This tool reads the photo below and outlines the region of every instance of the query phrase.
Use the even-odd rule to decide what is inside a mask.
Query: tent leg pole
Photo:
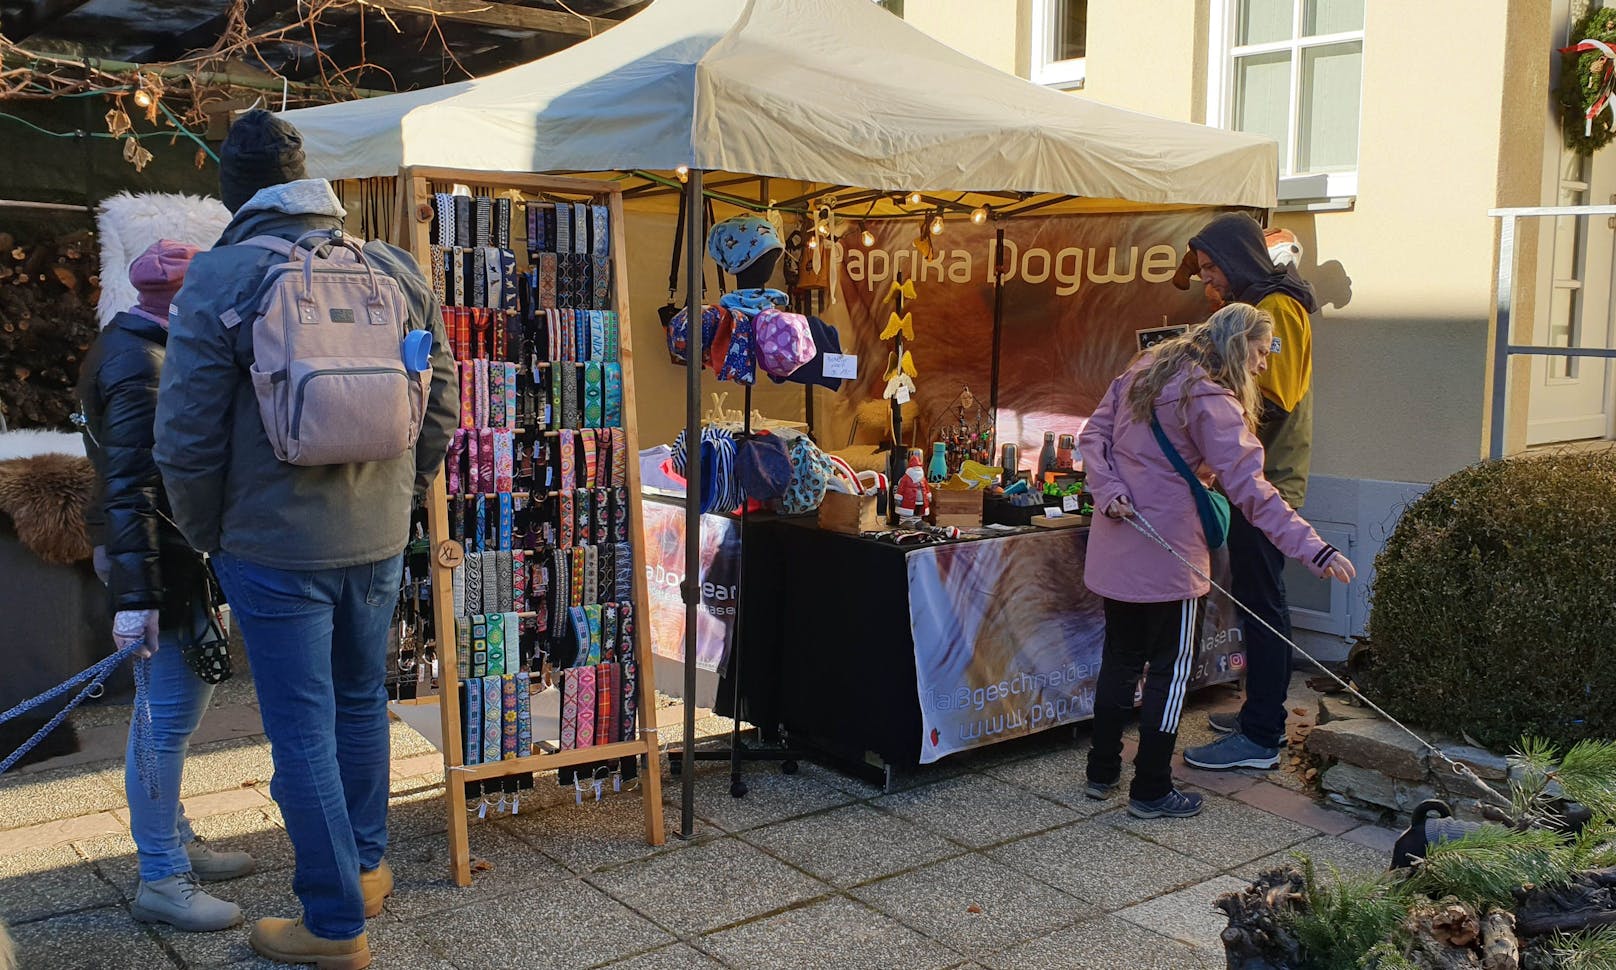
[[[992,424],[992,436],[989,453],[989,465],[994,459],[999,443],[997,437],[997,417],[1001,375],[1001,347],[1003,316],[1004,232],[1000,227],[996,233],[996,241],[994,267],[994,294],[991,359],[990,412]]]
[[[701,363],[703,355],[701,317],[704,221],[701,217],[703,197],[703,171],[691,169],[686,185],[688,219],[686,223],[686,310],[690,339],[687,349],[686,426],[686,468],[687,478],[685,575],[682,590],[686,612],[683,660],[683,739],[681,743],[681,800],[680,837],[690,839],[694,829],[695,767],[694,754],[697,666],[701,596],[701,400]]]

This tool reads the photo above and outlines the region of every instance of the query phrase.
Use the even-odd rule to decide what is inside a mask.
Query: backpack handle
[[[340,229],[318,229],[303,234],[292,243],[293,253],[303,255],[304,294],[300,299],[304,302],[311,302],[313,262],[312,257],[319,248],[318,244],[305,247],[305,241],[322,237],[325,243],[338,246],[352,252],[359,264],[365,268],[371,285],[370,305],[374,315],[383,304],[377,273],[364,254],[362,248]]]

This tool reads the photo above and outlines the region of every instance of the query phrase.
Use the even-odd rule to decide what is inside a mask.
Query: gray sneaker
[[[1220,735],[1236,734],[1241,732],[1240,710],[1227,712],[1215,712],[1208,715],[1207,722],[1212,731]],[[1288,739],[1282,738],[1280,742],[1280,747],[1288,747]]]
[[[201,881],[222,881],[243,877],[255,871],[255,861],[249,853],[237,851],[221,851],[213,848],[200,835],[184,847],[193,871]]]
[[[1277,767],[1279,749],[1259,745],[1242,734],[1237,733],[1226,736],[1210,744],[1184,751],[1184,761],[1191,766],[1208,770],[1227,770],[1239,768],[1271,769]]]
[[[216,898],[202,889],[194,874],[185,872],[151,882],[141,880],[130,912],[137,921],[149,923],[166,923],[186,932],[212,932],[237,926],[243,922],[243,915],[237,904]]]

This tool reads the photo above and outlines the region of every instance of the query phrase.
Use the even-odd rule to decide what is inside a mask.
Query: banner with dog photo
[[[1060,529],[982,542],[950,544],[917,550],[907,556],[909,604],[922,723],[919,762],[930,763],[949,754],[1090,718],[1104,635],[1103,601],[1084,587],[1080,572],[1086,553],[1087,529]],[[1236,679],[1246,662],[1242,635],[1233,606],[1224,597],[1209,597],[1190,681],[1191,689]],[[1213,555],[1213,577],[1226,588],[1230,582],[1226,549]]]

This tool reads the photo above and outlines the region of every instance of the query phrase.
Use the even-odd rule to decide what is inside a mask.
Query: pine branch
[[[1431,846],[1411,881],[1419,890],[1435,897],[1450,894],[1477,905],[1494,904],[1509,907],[1512,903],[1514,891],[1526,885],[1546,886],[1561,885],[1569,879],[1570,871],[1563,867],[1563,838],[1557,833],[1541,829],[1518,831],[1495,826],[1485,826],[1459,839]]]
[[[1578,743],[1565,754],[1553,774],[1568,798],[1585,806],[1596,814],[1607,815],[1616,814],[1616,742],[1586,740]]]
[[[1579,934],[1556,934],[1549,948],[1555,962],[1555,966],[1564,970],[1616,970],[1616,928],[1608,927],[1600,930]]]

